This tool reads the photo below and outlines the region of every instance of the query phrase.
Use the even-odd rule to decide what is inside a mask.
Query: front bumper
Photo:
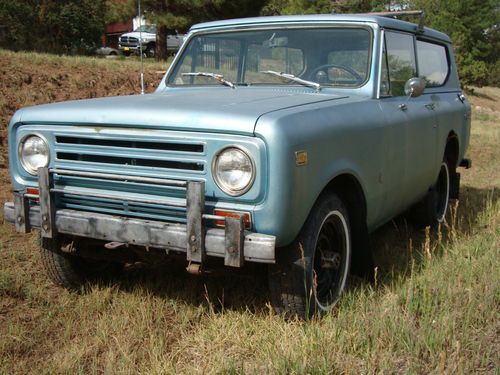
[[[128,51],[138,51],[140,50],[140,46],[138,45],[119,45],[118,49],[125,52]],[[146,49],[146,45],[143,45],[142,48],[144,50]]]
[[[60,234],[71,235],[139,246],[161,248],[185,253],[188,261],[196,263],[204,263],[206,256],[223,257],[226,266],[241,267],[245,261],[267,263],[275,263],[275,236],[254,233],[244,229],[244,218],[221,217],[204,213],[205,206],[204,193],[204,182],[154,179],[146,179],[147,183],[172,184],[186,187],[186,200],[187,224],[162,222],[68,209],[57,209],[55,203],[55,194],[91,194],[87,192],[54,187],[54,175],[72,175],[113,179],[117,180],[142,179],[136,176],[126,176],[41,168],[39,172],[39,196],[20,192],[14,193],[15,202],[7,202],[4,206],[4,217],[7,222],[15,223],[17,231],[27,233],[33,228],[40,228],[42,237],[53,238]],[[210,220],[225,220],[225,229],[207,228],[205,223]],[[110,194],[107,198],[127,200],[127,197]],[[30,199],[39,199],[39,205],[30,205]]]

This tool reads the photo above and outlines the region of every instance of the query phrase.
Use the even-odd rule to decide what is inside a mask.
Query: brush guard
[[[205,181],[189,181],[78,171],[59,169],[40,168],[38,171],[39,195],[20,192],[14,192],[14,202],[7,202],[4,207],[5,220],[15,223],[17,232],[28,233],[33,228],[40,228],[41,236],[45,238],[55,238],[60,234],[71,235],[139,246],[162,248],[175,251],[185,252],[187,261],[194,264],[203,264],[208,256],[223,257],[225,266],[242,267],[245,261],[265,263],[275,263],[275,236],[256,233],[245,230],[244,217],[227,217],[205,213]],[[56,209],[56,194],[64,194],[142,203],[152,203],[165,206],[186,208],[187,223],[183,224],[141,219],[69,209]],[[129,181],[186,188],[186,200],[171,200],[160,197],[142,198],[84,190],[65,186],[61,188],[54,186],[54,175],[93,178],[101,180]],[[225,229],[206,227],[206,220],[224,220]],[[31,204],[38,198],[39,205]]]

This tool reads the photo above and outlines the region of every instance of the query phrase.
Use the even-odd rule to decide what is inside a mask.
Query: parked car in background
[[[42,260],[51,279],[62,287],[77,288],[94,273],[106,273],[132,261],[152,262],[174,255],[184,257],[190,273],[203,273],[209,266],[208,259],[237,269],[249,262],[269,263],[269,282],[274,309],[282,314],[304,316],[330,310],[345,289],[349,272],[372,267],[367,235],[413,206],[417,223],[435,227],[446,219],[449,199],[458,199],[460,178],[457,168],[471,166],[465,155],[469,143],[471,112],[469,102],[461,90],[450,38],[441,32],[392,18],[388,15],[311,15],[250,18],[195,24],[154,94],[64,102],[21,109],[13,116],[9,128],[9,160],[15,201],[4,204],[5,217],[22,233],[40,227]]]
[[[100,47],[95,50],[95,54],[99,56],[117,56],[122,54],[121,51],[111,47]]]
[[[125,55],[138,54],[140,49],[140,39],[142,36],[142,49],[146,56],[151,57],[155,57],[156,45],[156,36],[157,30],[155,25],[142,25],[132,32],[121,35],[119,39],[119,50],[123,52]],[[167,51],[172,54],[174,54],[178,51],[184,40],[184,35],[178,33],[177,30],[169,30],[167,36]]]

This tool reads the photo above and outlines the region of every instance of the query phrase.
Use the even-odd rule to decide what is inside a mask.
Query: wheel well
[[[444,157],[447,160],[452,164],[450,165],[457,167],[459,162],[458,157],[459,159],[459,146],[458,137],[456,133],[452,131],[448,134],[448,136],[446,142]]]
[[[363,191],[359,182],[354,176],[348,174],[344,174],[334,178],[326,187],[324,191],[332,192],[338,195],[346,207],[350,216],[350,221],[366,221],[366,203]]]
[[[366,221],[367,212],[365,195],[359,181],[353,176],[349,174],[343,174],[332,179],[323,191],[323,193],[330,192],[334,193],[341,199],[347,210],[349,217],[352,235],[352,272],[358,275],[373,279],[373,261],[369,244],[367,224]]]

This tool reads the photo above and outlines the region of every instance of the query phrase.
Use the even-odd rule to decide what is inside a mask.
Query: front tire
[[[290,317],[298,316],[306,319],[312,315],[324,313],[331,310],[344,290],[347,282],[351,260],[351,234],[348,213],[340,198],[334,194],[328,194],[321,197],[312,210],[297,239],[288,247],[280,249],[277,255],[277,265],[270,267],[269,279],[272,302],[277,313]]]
[[[156,53],[156,46],[153,44],[147,46],[146,51],[145,53],[146,57],[150,58],[154,58]]]
[[[67,245],[63,240],[57,239],[41,238],[41,244],[40,248],[42,261],[47,274],[51,281],[58,286],[72,290],[77,290],[88,281],[104,278],[114,275],[120,272],[123,267],[121,263],[102,261],[94,261],[81,257],[74,253],[62,252],[62,246]],[[78,252],[76,247],[73,252]]]

